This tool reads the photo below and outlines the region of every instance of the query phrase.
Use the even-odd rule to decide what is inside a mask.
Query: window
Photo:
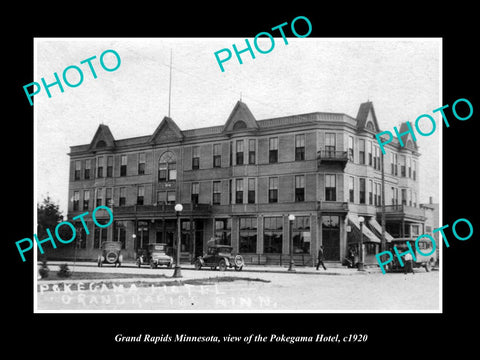
[[[97,160],[97,178],[102,178],[103,176],[103,169],[104,163],[103,165],[104,160],[103,157],[98,157]]]
[[[359,200],[360,204],[366,204],[366,179],[364,178],[359,178]]]
[[[157,194],[157,205],[160,205],[167,204],[167,195],[166,191],[158,191]]]
[[[292,234],[293,240],[293,254],[306,254],[310,253],[311,234],[310,231],[310,216],[296,216],[293,222]]]
[[[255,203],[255,178],[249,178],[248,181],[248,193],[247,195],[248,199],[248,203],[251,204]]]
[[[374,152],[373,165],[374,169],[377,169],[378,167],[378,151],[379,149],[376,145],[374,148]]]
[[[417,164],[416,160],[413,160],[413,179],[415,182],[416,178],[416,172]]]
[[[295,135],[295,161],[300,161],[305,160],[305,134],[297,134],[299,135]]]
[[[278,201],[278,178],[276,177],[272,177],[270,178],[269,179],[269,203],[277,203]]]
[[[91,164],[91,160],[89,159],[85,160],[84,179],[90,179]]]
[[[380,183],[376,183],[376,194],[377,198],[376,201],[379,207],[380,205],[381,207],[381,185]]]
[[[105,204],[107,207],[111,207],[113,206],[112,195],[112,188],[107,188],[106,191]]]
[[[368,165],[371,166],[372,166],[373,162],[372,161],[372,142],[370,141],[369,140],[367,144],[368,148],[368,151],[367,149],[368,155]]]
[[[171,152],[165,152],[160,158],[159,162],[159,166],[158,177],[159,181],[175,181],[177,173],[176,170],[176,162],[174,154]]]
[[[401,197],[402,205],[407,205],[407,190],[405,189],[401,189]]]
[[[394,175],[395,171],[395,156],[393,152],[390,153],[391,170],[391,174]]]
[[[194,204],[198,204],[199,198],[199,184],[198,182],[194,182],[193,184],[192,182],[191,195],[191,203]]]
[[[221,166],[221,144],[214,144],[213,147],[213,167],[216,168],[220,168]]]
[[[412,206],[412,197],[413,199],[412,195],[412,191],[413,190],[409,189],[409,198],[408,196],[409,200],[409,206]]]
[[[103,201],[103,189],[101,188],[97,188],[96,191],[96,207],[101,206]]]
[[[283,217],[264,217],[264,253],[282,253],[283,235]]]
[[[326,133],[325,136],[325,148],[326,156],[335,156],[336,146],[336,138],[335,133]]]
[[[77,248],[85,249],[86,248],[86,244],[87,234],[82,222],[75,222],[74,225],[77,233],[79,234],[76,240],[76,244],[75,244]]]
[[[84,190],[84,195],[83,206],[83,210],[88,210],[89,206],[90,192],[90,190]]]
[[[354,161],[354,138],[351,136],[349,136],[348,141],[348,157],[349,161],[355,162]]]
[[[256,253],[257,239],[257,219],[254,217],[249,217],[247,218],[240,218],[239,239],[239,253]]]
[[[193,146],[192,149],[192,170],[196,170],[199,169],[199,146]]]
[[[405,155],[400,155],[401,174],[402,177],[405,177],[406,175],[406,159]]]
[[[213,184],[213,197],[212,201],[214,205],[215,204],[219,205],[221,202],[221,182],[219,181],[214,181]]]
[[[121,163],[120,172],[120,176],[126,176],[127,174],[127,155],[121,155]]]
[[[303,175],[299,175],[295,176],[295,201],[298,202],[303,202],[305,199],[305,176]]]
[[[373,205],[373,181],[371,180],[369,180],[369,205]]]
[[[394,174],[396,176],[398,176],[398,155],[396,154],[394,154],[394,171],[395,169]]]
[[[73,209],[74,211],[79,210],[79,191],[74,191],[73,196]]]
[[[412,176],[411,162],[411,158],[409,157],[407,157],[407,163],[408,173],[408,177],[411,178]]]
[[[236,165],[243,165],[244,163],[244,141],[242,140],[237,140],[236,143]]]
[[[139,185],[137,189],[137,205],[144,205],[144,193],[145,189],[143,185]]]
[[[219,239],[220,239],[220,244],[226,245],[230,245],[231,243],[231,234],[232,222],[230,218],[227,218],[223,219],[215,219],[215,237]]]
[[[236,191],[235,200],[236,204],[242,204],[243,202],[243,179],[236,179]]]
[[[395,205],[398,206],[398,199],[399,197],[398,188],[395,188]]]
[[[106,177],[112,177],[113,175],[113,156],[107,156],[107,164],[106,173]]]
[[[249,148],[248,151],[248,163],[251,164],[255,164],[256,160],[256,140],[254,139],[250,139],[248,143]]]
[[[174,205],[176,202],[176,192],[174,191],[168,191],[167,194],[166,199],[167,197],[167,204],[172,205]]]
[[[276,138],[270,138],[269,141],[269,163],[277,163],[278,161],[278,138],[274,137]]]
[[[145,153],[141,153],[139,154],[138,171],[138,175],[144,175],[145,173],[145,168],[146,158]]]
[[[363,139],[359,139],[359,163],[361,164],[365,164],[365,140]]]
[[[336,176],[334,175],[325,175],[325,200],[328,201],[336,201]]]
[[[354,177],[349,177],[349,202],[354,202]]]
[[[375,146],[375,160],[376,166],[374,166],[375,169],[380,170],[381,170],[380,152],[380,151],[379,147]]]
[[[75,160],[75,165],[74,180],[80,180],[81,166],[81,161],[77,160],[76,162]]]
[[[374,185],[374,204],[375,206],[379,206],[378,201],[378,187],[376,182]]]
[[[126,202],[126,187],[120,187],[119,205],[120,206],[125,206]]]

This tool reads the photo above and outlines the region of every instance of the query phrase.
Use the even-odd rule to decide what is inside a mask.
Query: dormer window
[[[101,140],[97,142],[96,146],[97,148],[101,148],[106,147],[106,145],[105,141]]]
[[[370,121],[369,120],[366,124],[366,128],[369,130],[374,131],[374,126],[372,122]]]
[[[236,121],[233,127],[233,130],[238,130],[243,129],[247,127],[245,122],[241,120]]]

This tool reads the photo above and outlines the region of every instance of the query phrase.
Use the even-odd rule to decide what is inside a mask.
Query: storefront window
[[[264,217],[264,253],[282,253],[283,235],[283,217]]]
[[[215,237],[219,239],[220,239],[220,244],[225,245],[231,245],[231,226],[232,222],[230,218],[226,219],[215,219]]]
[[[239,238],[240,236],[239,245],[239,253],[256,253],[257,237],[257,219],[253,217],[251,218],[240,218],[240,227]]]
[[[292,236],[293,236],[293,254],[299,254],[303,253],[306,254],[310,253],[311,234],[310,231],[310,216],[297,216],[293,222]]]

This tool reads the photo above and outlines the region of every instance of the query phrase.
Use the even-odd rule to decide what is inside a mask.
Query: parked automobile
[[[173,266],[173,258],[167,254],[167,244],[161,243],[154,244],[148,244],[146,249],[142,249],[137,252],[137,256],[136,263],[139,268],[143,265],[150,265],[151,268],[155,268],[158,266],[166,266],[170,268]]]
[[[235,268],[236,271],[241,271],[244,265],[244,258],[240,255],[232,255],[232,247],[227,245],[220,245],[216,244],[208,247],[207,252],[204,256],[198,256],[194,263],[195,269],[199,270],[203,267],[209,267],[213,270],[217,268],[217,266],[220,271],[224,271],[228,268]]]
[[[431,271],[435,264],[437,260],[437,254],[435,250],[433,253],[427,256],[420,254],[415,245],[415,240],[409,239],[393,239],[387,246],[387,250],[391,251],[393,255],[394,253],[393,259],[386,267],[388,271],[403,271],[403,267],[401,266],[395,253],[393,247],[395,246],[398,252],[402,253],[408,250],[406,243],[409,242],[412,249],[415,255],[415,259],[417,259],[413,261],[413,267],[415,268],[424,267],[427,272]],[[431,253],[433,247],[431,241],[426,239],[420,239],[418,242],[418,247],[422,253],[427,254]],[[405,266],[405,262],[402,256],[402,260]]]
[[[102,267],[104,263],[105,264],[113,264],[117,267],[119,267],[123,261],[123,257],[121,253],[121,248],[122,244],[121,242],[107,241],[101,244],[101,253],[98,257],[97,262],[98,267]]]

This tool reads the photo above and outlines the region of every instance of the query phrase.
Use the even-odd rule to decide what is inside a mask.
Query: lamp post
[[[289,224],[289,239],[290,243],[289,248],[290,259],[288,271],[293,272],[295,271],[295,265],[293,257],[293,222],[295,219],[295,215],[291,214],[288,216]]]
[[[360,247],[359,251],[360,253],[358,267],[358,271],[364,271],[364,261],[363,242],[363,224],[365,220],[364,217],[359,216],[360,228]]]
[[[175,263],[173,278],[180,278],[182,277],[181,273],[180,260],[181,236],[180,219],[180,214],[183,209],[183,208],[182,204],[176,204],[174,208],[176,213],[177,221],[177,239],[176,260],[176,265]]]

